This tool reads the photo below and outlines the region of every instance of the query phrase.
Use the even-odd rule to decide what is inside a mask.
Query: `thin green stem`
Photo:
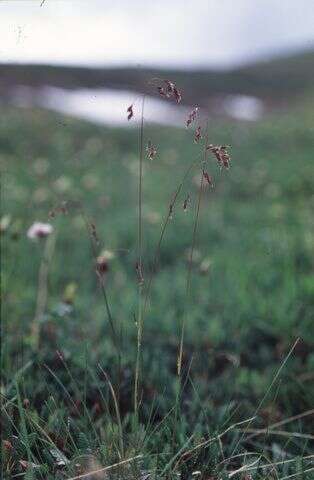
[[[204,188],[204,167],[206,160],[207,156],[208,134],[208,123],[207,121],[206,130],[206,135],[204,144],[204,148],[203,159],[201,169],[200,185],[196,210],[195,220],[193,229],[192,242],[189,259],[189,263],[188,268],[186,286],[186,306],[188,303],[190,290],[192,270],[193,258],[195,247],[196,241],[196,237],[199,221],[200,211],[202,196]],[[178,357],[177,362],[177,373],[179,377],[181,376],[182,364],[183,350],[185,329],[186,317],[186,307],[183,313],[183,317],[181,327],[180,344]]]
[[[203,159],[201,163],[201,169],[200,186],[198,194],[198,198],[195,218],[192,237],[192,243],[190,252],[187,276],[185,298],[185,308],[182,317],[180,337],[179,350],[177,360],[177,370],[178,382],[176,396],[175,413],[173,437],[173,442],[175,443],[179,410],[179,405],[182,388],[182,366],[184,342],[186,318],[187,312],[187,307],[189,300],[191,280],[193,259],[196,241],[196,237],[199,221],[201,203],[204,186],[204,176],[203,171],[207,156],[208,134],[208,122],[207,120],[206,129],[206,135],[204,143]]]
[[[98,276],[99,280],[99,284],[104,301],[105,308],[112,335],[113,342],[119,355],[121,354],[117,334],[115,329],[113,316],[111,310],[103,278],[99,274]],[[90,242],[92,253],[95,263],[97,262],[97,249],[95,244],[95,240],[90,232],[91,228],[91,223],[87,215],[80,205],[80,212],[85,223],[87,231],[89,235]]]
[[[190,173],[194,166],[193,162],[188,168],[185,173],[182,180],[174,194],[170,203],[168,210],[167,215],[163,224],[158,242],[156,247],[154,256],[153,265],[146,290],[144,306],[143,319],[144,324],[144,318],[147,309],[149,297],[151,290],[154,275],[157,265],[161,247],[167,227],[171,219],[173,212],[175,206],[183,186],[186,179]]]
[[[141,352],[143,321],[143,265],[142,261],[143,249],[142,208],[142,198],[143,194],[142,190],[143,184],[143,163],[144,141],[144,117],[145,95],[142,96],[142,104],[141,119],[139,135],[139,172],[138,195],[138,260],[137,264],[138,280],[138,305],[137,328],[137,346],[136,361],[135,374],[134,397],[134,410],[136,419],[138,419],[139,407],[140,370]]]
[[[45,312],[47,304],[48,292],[48,282],[49,270],[51,262],[55,249],[56,235],[52,234],[46,238],[44,248],[43,255],[40,266],[38,276],[38,285],[35,315],[31,325],[31,342],[35,351],[39,350],[40,338],[40,323],[43,316]]]

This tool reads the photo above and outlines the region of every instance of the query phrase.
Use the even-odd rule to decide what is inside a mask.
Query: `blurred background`
[[[177,346],[186,297],[186,279],[200,184],[199,160],[203,146],[194,142],[195,128],[205,116],[209,118],[209,143],[231,146],[231,169],[221,171],[211,154],[206,164],[215,186],[204,190],[194,251],[186,329],[186,364],[193,360],[193,375],[200,400],[205,400],[213,422],[238,400],[246,413],[254,413],[280,363],[297,337],[301,339],[276,392],[276,402],[266,404],[259,426],[313,408],[314,326],[314,171],[313,160],[314,132],[314,2],[309,0],[205,0],[185,1],[99,0],[1,0],[0,5],[0,154],[2,169],[2,214],[0,226],[3,252],[3,326],[6,336],[2,359],[7,381],[33,354],[32,325],[42,286],[42,261],[44,270],[44,313],[40,318],[40,354],[52,369],[62,369],[55,356],[56,348],[65,354],[75,378],[83,380],[83,355],[78,345],[85,345],[94,363],[99,357],[109,371],[114,367],[114,351],[95,272],[95,266],[82,209],[96,227],[99,240],[96,254],[106,258],[106,285],[114,317],[123,332],[123,375],[120,399],[123,414],[131,410],[131,388],[136,345],[137,277],[138,126],[141,116],[141,95],[145,92],[144,139],[158,148],[153,162],[145,157],[143,169],[143,243],[144,277],[155,268],[144,332],[143,366],[151,375],[143,377],[143,409],[148,415],[151,399],[158,399],[162,415],[172,407],[175,391]],[[45,387],[52,380],[32,367],[25,383],[26,394],[39,400],[36,407],[40,413]],[[25,235],[34,221],[52,222],[55,240],[47,254],[42,242],[34,242]],[[181,104],[160,97],[152,78],[173,80],[182,92]],[[156,248],[172,197],[184,178],[175,210],[155,262]],[[186,127],[187,114],[198,104],[203,114],[190,128]],[[189,420],[200,411],[188,393],[185,403]],[[86,393],[93,415],[97,416],[95,385]],[[306,452],[297,438],[290,450]],[[127,121],[127,109],[133,103],[134,117]],[[312,432],[309,420],[297,427]]]
[[[239,0],[235,8],[231,0],[215,1],[202,0],[184,4],[178,0],[170,2],[162,0],[155,4],[137,0],[130,5],[127,0],[113,3],[105,0],[94,0],[88,3],[82,0],[19,0],[0,2],[2,42],[0,49],[1,74],[0,95],[24,107],[31,103],[103,123],[126,123],[123,104],[134,101],[134,92],[153,93],[148,81],[154,76],[177,78],[184,93],[184,104],[199,103],[213,113],[248,120],[255,120],[271,109],[285,107],[296,100],[313,81],[314,5],[306,0],[285,2],[284,9],[280,0]],[[185,112],[174,109],[157,100],[148,102],[146,120],[169,124],[179,124]]]

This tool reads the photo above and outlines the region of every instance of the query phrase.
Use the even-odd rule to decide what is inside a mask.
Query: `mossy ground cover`
[[[86,465],[92,470],[142,454],[138,459],[107,471],[114,478],[178,478],[191,478],[192,471],[200,471],[199,478],[228,478],[229,473],[260,458],[249,472],[253,479],[283,478],[311,468],[310,459],[313,443],[313,416],[306,413],[313,408],[314,326],[314,204],[313,123],[309,109],[302,109],[253,124],[209,121],[209,142],[232,145],[232,167],[222,172],[209,154],[206,168],[214,179],[214,188],[203,188],[192,261],[189,261],[199,195],[201,145],[194,144],[192,131],[148,126],[144,128],[145,143],[150,139],[159,151],[153,161],[144,158],[142,207],[143,219],[143,266],[144,286],[152,278],[149,298],[145,309],[141,361],[139,417],[134,415],[134,378],[136,353],[138,296],[137,247],[138,187],[138,129],[110,129],[40,111],[3,108],[0,123],[0,145],[2,168],[2,383],[3,437],[4,479],[23,473],[30,478],[69,478],[85,471]],[[110,252],[104,284],[119,342],[119,356],[114,345],[93,258],[104,250]],[[38,296],[39,271],[46,261],[47,303],[39,321],[39,342],[34,342],[32,329]],[[25,234],[33,221],[49,221],[54,227],[53,237],[34,243]],[[177,377],[177,358],[183,317],[185,326],[181,388]],[[159,248],[160,234],[175,192],[184,179]],[[305,412],[304,418],[281,423]],[[314,472],[293,477],[310,479]],[[190,199],[186,212],[182,206],[188,195]],[[250,423],[236,424],[257,415]],[[287,353],[299,338],[289,358]],[[190,286],[185,288],[190,269]]]

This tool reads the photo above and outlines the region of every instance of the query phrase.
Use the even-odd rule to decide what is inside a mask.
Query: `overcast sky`
[[[40,6],[42,0],[0,0],[0,62],[44,62],[58,64],[109,65],[145,65],[187,67],[203,66],[224,68],[285,51],[314,47],[314,0],[133,0],[47,0]]]

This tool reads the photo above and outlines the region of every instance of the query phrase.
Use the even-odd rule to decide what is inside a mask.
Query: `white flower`
[[[27,233],[27,237],[33,240],[36,239],[44,238],[51,234],[53,230],[53,226],[50,224],[46,223],[34,222],[28,230]]]

